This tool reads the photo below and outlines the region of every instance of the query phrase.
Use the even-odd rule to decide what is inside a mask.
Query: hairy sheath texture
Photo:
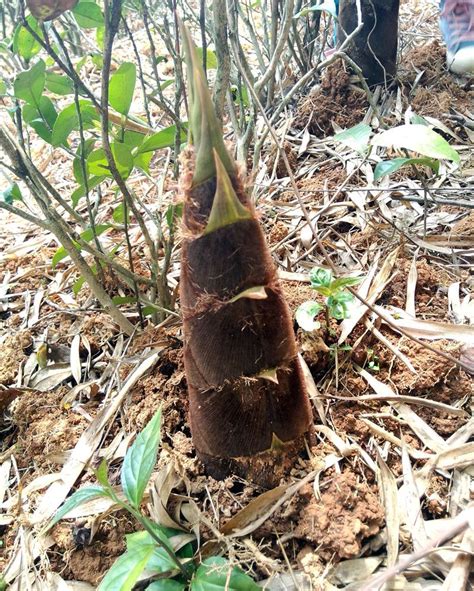
[[[305,433],[309,430],[312,415],[297,354],[290,313],[281,293],[274,266],[263,233],[238,174],[225,175],[247,216],[209,231],[209,221],[219,183],[215,176],[193,187],[194,154],[190,147],[185,153],[181,189],[184,202],[180,292],[185,338],[184,358],[190,401],[190,420],[193,439],[198,453],[212,475],[222,477],[233,471],[254,479],[267,482],[264,472],[273,471],[271,464],[284,457],[289,449],[300,451]]]

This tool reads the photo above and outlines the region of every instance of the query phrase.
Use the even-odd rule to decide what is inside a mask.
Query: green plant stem
[[[150,525],[148,520],[140,511],[124,501],[118,498],[118,497],[111,487],[107,492],[111,499],[123,509],[130,513],[142,526],[150,535],[159,547],[163,548],[170,558],[175,564],[186,581],[190,580],[190,574],[187,568],[182,563],[173,550],[168,545],[163,542]]]

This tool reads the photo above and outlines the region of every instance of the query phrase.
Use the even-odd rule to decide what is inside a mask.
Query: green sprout
[[[310,273],[310,278],[311,288],[315,290],[326,298],[324,306],[315,300],[307,301],[300,305],[296,312],[296,320],[299,326],[304,330],[310,332],[320,328],[320,323],[314,319],[322,310],[325,310],[326,318],[326,330],[329,331],[330,319],[342,320],[350,316],[349,305],[353,301],[354,297],[346,288],[358,284],[363,279],[358,277],[352,277],[334,278],[331,270],[320,268],[314,268]]]
[[[128,450],[125,456],[121,472],[121,492],[109,482],[107,465],[104,459],[95,473],[98,484],[80,488],[65,502],[47,526],[48,530],[75,508],[88,501],[101,497],[109,498],[117,506],[125,510],[136,519],[143,529],[126,535],[126,550],[113,564],[98,587],[98,591],[131,591],[139,581],[145,591],[210,591],[227,588],[237,591],[257,591],[261,588],[247,575],[223,557],[211,556],[201,562],[193,558],[195,551],[193,536],[164,526],[151,520],[143,511],[142,507],[147,487],[157,460],[161,429],[161,409],[159,409]],[[4,588],[0,577],[0,590]]]

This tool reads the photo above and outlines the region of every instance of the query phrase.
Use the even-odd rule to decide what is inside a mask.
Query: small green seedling
[[[349,312],[348,305],[353,301],[354,297],[347,289],[347,287],[358,284],[363,279],[356,277],[346,277],[334,279],[332,271],[321,268],[315,268],[310,273],[310,279],[311,287],[326,298],[325,305],[313,300],[307,301],[300,305],[296,312],[296,321],[300,327],[309,332],[319,329],[321,325],[315,318],[324,308],[326,316],[326,330],[329,331],[330,319],[342,320],[349,317]]]
[[[194,536],[153,522],[142,512],[141,507],[146,488],[157,459],[161,427],[161,410],[158,410],[127,452],[121,469],[121,488],[124,495],[119,494],[109,481],[107,464],[104,460],[95,472],[99,484],[79,489],[65,502],[48,525],[49,529],[76,507],[95,498],[104,497],[111,499],[114,503],[131,514],[144,529],[126,536],[126,550],[113,564],[98,587],[98,591],[131,591],[139,580],[144,591],[212,591],[225,588],[237,591],[257,591],[261,589],[251,578],[224,558],[215,556],[206,559],[199,564],[194,561]]]
[[[368,350],[367,348],[367,368],[371,371],[375,373],[379,372],[380,368],[379,357],[375,354],[374,350],[369,348]]]

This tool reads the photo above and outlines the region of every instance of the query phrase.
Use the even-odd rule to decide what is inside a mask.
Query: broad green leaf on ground
[[[411,124],[407,125],[403,125],[381,132],[372,138],[371,144],[375,146],[379,146],[410,150],[432,158],[444,159],[459,163],[460,159],[458,152],[440,135],[427,126],[418,124]]]
[[[47,89],[51,92],[58,95],[63,95],[74,94],[74,86],[72,80],[67,76],[54,73],[47,72],[45,84]]]
[[[177,568],[176,562],[172,560],[168,553],[163,548],[158,546],[151,536],[147,531],[139,531],[126,536],[127,542],[127,552],[134,553],[140,546],[153,546],[153,551],[149,558],[149,559],[145,566],[146,570],[151,574],[155,574],[168,573],[168,571],[175,571]]]
[[[62,260],[69,255],[64,247],[60,247],[53,256],[52,263],[53,268]],[[80,234],[81,238],[85,241],[90,242],[94,237],[94,233],[91,228],[89,228]],[[101,234],[112,226],[109,224],[99,224],[95,226],[95,235],[99,236]],[[80,250],[80,245],[76,242],[74,242],[76,249]]]
[[[125,61],[111,77],[109,83],[109,104],[118,112],[124,115],[128,115],[132,101],[135,88],[136,78],[136,68],[135,64]]]
[[[439,171],[440,162],[436,159],[428,158],[395,158],[390,160],[379,162],[376,166],[374,172],[374,180],[376,181],[394,172],[407,165],[422,165],[430,168],[437,174]]]
[[[115,142],[111,144],[111,151],[114,158],[115,164],[119,174],[124,180],[128,178],[133,168],[133,157],[129,148],[123,143]],[[109,165],[103,148],[99,148],[99,149],[92,151],[87,158],[87,165],[89,174],[91,175],[112,177],[113,176],[109,168]]]
[[[28,30],[25,26],[19,24],[15,30],[13,41],[13,52],[19,55],[24,59],[28,61],[38,53],[41,49],[41,45]],[[28,15],[26,18],[27,23],[36,34],[41,38],[44,38],[40,27],[36,19],[32,15]]]
[[[322,309],[322,307],[318,302],[314,301],[306,301],[299,306],[295,314],[295,318],[298,325],[305,331],[310,332],[319,328],[320,328],[320,323],[314,319],[319,313]]]
[[[355,126],[334,135],[334,140],[342,143],[352,149],[360,153],[363,153],[367,151],[369,146],[369,139],[373,129],[368,125],[364,123],[360,123]]]
[[[78,24],[81,28],[90,29],[104,26],[104,16],[99,6],[92,0],[81,0],[72,10]]]
[[[136,547],[133,552],[126,552],[115,561],[98,587],[96,591],[131,591],[143,571],[153,552],[154,548],[151,544]]]
[[[63,109],[58,116],[53,129],[52,138],[52,142],[53,146],[58,146],[64,144],[67,140],[71,131],[79,129],[79,117],[77,111],[76,104],[72,103]],[[95,121],[99,121],[99,116],[96,110],[88,100],[80,100],[79,105],[82,124],[83,129],[88,129],[93,127]]]
[[[28,70],[20,73],[17,77],[14,83],[14,93],[16,97],[23,100],[28,103],[38,107],[39,101],[43,92],[45,84],[45,63],[40,59],[37,63]]]
[[[134,442],[125,455],[121,473],[121,481],[123,490],[127,498],[134,507],[139,507],[147,484],[157,459],[158,447],[160,439],[161,419],[161,409],[159,409],[144,429],[137,436]]]
[[[213,557],[205,560],[198,568],[190,586],[191,591],[228,591],[261,591],[261,589],[251,578],[236,567],[233,567],[226,558],[218,557]]]
[[[0,96],[3,96],[7,94],[7,87],[6,82],[2,79],[0,79]]]
[[[65,502],[48,525],[48,529],[52,527],[56,523],[75,508],[84,503],[95,498],[103,496],[107,496],[105,491],[102,486],[90,486],[78,490],[70,497]]]
[[[57,118],[57,113],[53,103],[47,96],[41,96],[37,107],[31,104],[25,104],[23,111],[23,117],[25,122],[31,126],[42,139],[51,144],[53,126]]]
[[[147,138],[139,148],[137,153],[141,153],[174,146],[176,131],[176,126],[172,125],[158,132]],[[184,129],[181,129],[180,141],[182,142],[186,141],[186,133]]]
[[[160,579],[162,580],[155,581],[148,586],[145,591],[185,591],[186,585],[178,581],[171,579]]]

